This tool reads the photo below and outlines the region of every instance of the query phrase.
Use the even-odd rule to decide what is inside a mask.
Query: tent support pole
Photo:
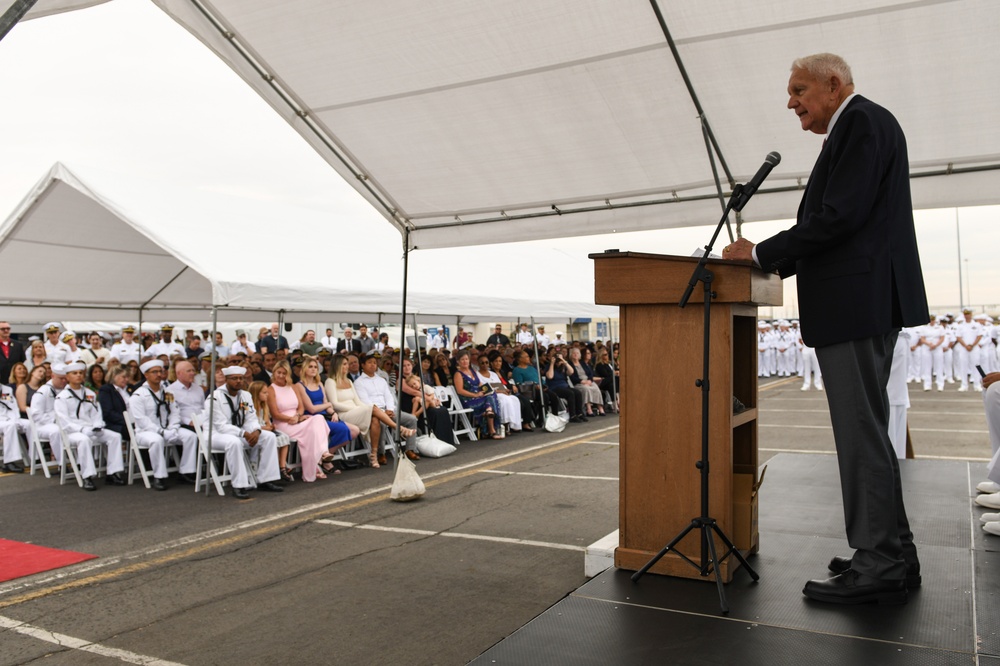
[[[429,417],[427,411],[427,400],[424,391],[424,383],[422,373],[422,364],[419,341],[419,336],[417,333],[417,322],[415,312],[412,316],[412,320],[415,332],[415,350],[416,360],[415,371],[420,381],[420,395],[423,402],[423,410],[425,422],[425,430],[427,435],[431,434],[429,421]],[[402,365],[403,359],[401,355],[400,368],[397,381],[400,388],[400,401],[402,393]]]
[[[735,243],[735,238],[729,221],[727,209],[727,202],[725,198],[716,165],[714,154],[711,147],[709,137],[707,119],[703,114],[700,118],[704,140],[712,171],[720,204],[726,217],[726,227],[731,243]],[[737,232],[741,237],[741,227],[742,219],[739,210],[737,213]]]
[[[213,345],[213,349],[211,353],[211,360],[210,375],[207,379],[207,384],[209,389],[208,396],[212,398],[209,402],[209,410],[207,427],[208,429],[207,437],[208,441],[208,455],[211,456],[212,447],[214,415],[214,392],[217,387],[215,385],[217,350],[215,346],[215,337],[217,325],[218,308],[213,305],[212,312],[212,325],[211,340]],[[206,496],[210,495],[211,480],[206,477]],[[206,464],[212,464],[210,460]]]
[[[535,329],[534,317],[529,318],[531,322],[536,370],[539,379],[538,388],[540,398],[542,423],[544,427],[545,419],[545,392],[542,381],[541,367],[540,363],[537,340],[537,336]]]
[[[0,18],[0,40],[2,40],[7,34],[24,16],[36,3],[37,0],[15,0],[9,7]]]
[[[396,423],[396,436],[400,443],[398,452],[394,459],[394,468],[398,467],[399,457],[403,455],[404,443],[401,437],[401,416],[399,412],[402,393],[401,370],[406,338],[405,334],[408,284],[409,237],[410,231],[407,226],[403,236],[403,262],[404,266],[402,299],[400,357],[400,364],[397,372],[396,401],[397,412]],[[419,347],[419,333],[415,326],[415,346]]]

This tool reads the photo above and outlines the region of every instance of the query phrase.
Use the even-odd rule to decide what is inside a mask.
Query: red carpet
[[[8,540],[0,539],[0,582],[8,581],[13,579],[59,568],[96,558],[98,556],[50,548]]]

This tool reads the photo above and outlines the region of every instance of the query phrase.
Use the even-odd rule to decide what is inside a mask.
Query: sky
[[[183,251],[207,275],[235,280],[268,278],[278,283],[397,289],[402,281],[402,241],[399,233],[328,166],[295,131],[208,49],[147,0],[117,0],[97,7],[20,23],[0,43],[0,85],[6,102],[0,106],[0,125],[6,129],[0,157],[0,219],[5,217],[57,160],[137,221]],[[611,248],[688,256],[709,241],[712,229],[707,226],[467,248],[417,251],[410,254],[409,287],[413,291],[448,292],[456,273],[474,266],[483,269],[474,291],[484,296],[523,293],[523,285],[540,271],[556,276],[557,295],[572,301],[593,301],[593,265],[586,255]],[[993,257],[999,207],[916,211],[915,218],[927,292],[932,311],[956,310],[960,301],[991,312],[1000,312],[1000,269]],[[755,242],[791,225],[788,220],[743,225],[744,236]],[[764,314],[794,316],[797,311],[793,279],[785,283],[785,307]],[[962,294],[960,298],[957,227],[961,237]],[[259,254],[276,261],[260,262]]]

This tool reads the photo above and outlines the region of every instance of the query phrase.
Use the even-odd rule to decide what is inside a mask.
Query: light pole
[[[965,266],[965,281],[966,295],[965,299],[967,304],[971,307],[971,273],[969,267],[969,258],[964,258]]]
[[[960,301],[959,310],[964,309],[963,292],[962,263],[962,259],[959,224],[959,211],[957,207],[955,208],[956,230],[958,258],[959,286],[959,299]]]

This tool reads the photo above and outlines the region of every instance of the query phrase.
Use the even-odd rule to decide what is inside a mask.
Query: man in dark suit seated
[[[848,542],[855,551],[852,557],[834,557],[828,566],[834,577],[808,581],[802,593],[813,599],[831,603],[906,603],[908,590],[921,584],[920,567],[904,507],[897,459],[888,436],[888,402],[886,390],[894,345],[900,328],[925,324],[929,317],[913,221],[906,142],[901,127],[888,110],[855,93],[850,67],[837,55],[819,54],[795,60],[788,86],[788,108],[797,114],[802,129],[827,136],[805,188],[795,226],[755,245],[742,238],[722,251],[725,259],[752,260],[765,271],[777,271],[782,278],[796,274],[802,338],[815,351],[823,375],[838,456]]]
[[[336,349],[337,353],[354,353],[361,354],[362,346],[358,340],[353,338],[353,330],[349,327],[344,329],[344,338],[338,341]]]

